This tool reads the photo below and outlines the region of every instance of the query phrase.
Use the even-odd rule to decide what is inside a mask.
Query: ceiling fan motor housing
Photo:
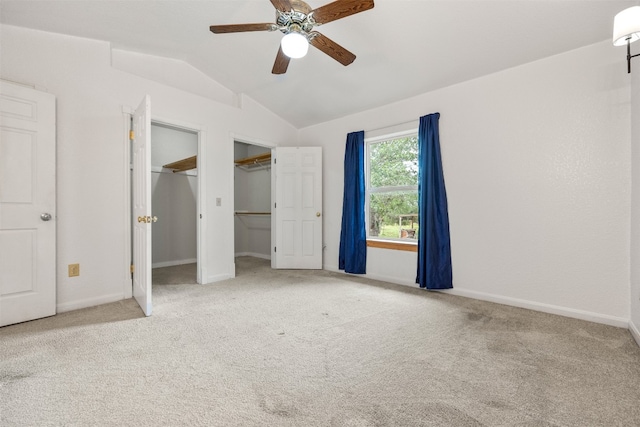
[[[281,11],[276,8],[276,22],[281,32],[285,34],[296,32],[301,34],[309,40],[313,38],[310,32],[314,26],[319,25],[313,18],[312,10],[306,3],[299,1],[291,1],[292,7],[292,11]]]

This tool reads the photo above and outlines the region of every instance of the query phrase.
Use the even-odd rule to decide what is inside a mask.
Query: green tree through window
[[[418,226],[417,214],[418,210],[417,190],[418,182],[418,154],[417,135],[413,134],[409,136],[367,143],[368,155],[368,180],[367,184],[369,209],[368,218],[369,236],[374,237],[400,239],[415,239]]]

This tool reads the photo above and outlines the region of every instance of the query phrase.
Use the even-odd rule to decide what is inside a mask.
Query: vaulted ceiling
[[[234,92],[246,94],[295,126],[301,128],[365,110],[611,38],[613,18],[617,12],[636,3],[632,1],[604,0],[514,0],[426,1],[376,0],[374,9],[316,27],[325,35],[357,55],[355,62],[345,67],[313,47],[305,58],[292,60],[285,75],[272,75],[271,71],[282,35],[279,31],[224,34],[212,34],[208,29],[211,24],[231,24],[275,21],[275,12],[270,0],[149,1],[145,0],[0,0],[0,23],[106,41],[114,48],[178,59],[186,62]],[[307,0],[310,6],[317,9],[329,0]],[[625,55],[624,48],[619,48],[622,61]]]

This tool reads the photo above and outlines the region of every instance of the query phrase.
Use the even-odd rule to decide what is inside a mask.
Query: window
[[[366,149],[367,230],[368,238],[417,242],[418,218],[418,142],[417,131],[400,135],[367,140]]]

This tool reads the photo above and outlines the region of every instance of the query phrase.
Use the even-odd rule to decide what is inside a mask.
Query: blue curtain
[[[361,274],[366,274],[366,258],[367,254],[365,220],[365,183],[364,160],[364,131],[350,133],[347,135],[344,166],[344,184],[343,207],[339,254],[339,269],[344,270],[348,273]]]
[[[418,199],[419,226],[418,237],[418,262],[416,283],[422,288],[431,289],[447,289],[452,288],[452,271],[448,211],[446,193],[441,158],[439,136],[439,113],[434,113],[420,118],[418,141],[418,164],[419,168]]]

